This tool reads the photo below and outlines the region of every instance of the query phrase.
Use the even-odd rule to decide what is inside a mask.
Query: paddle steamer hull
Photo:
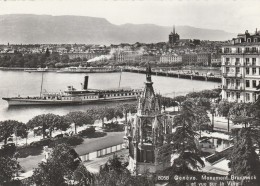
[[[126,101],[137,100],[137,98],[136,96],[132,96],[130,97],[122,97],[106,98],[102,98],[85,100],[81,99],[69,100],[50,100],[36,99],[18,98],[2,98],[2,99],[7,101],[9,106],[20,106],[25,105],[23,106],[30,105],[76,105],[93,103],[104,102],[109,102],[122,101]]]

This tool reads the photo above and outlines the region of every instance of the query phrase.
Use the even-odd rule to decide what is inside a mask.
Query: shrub
[[[11,157],[15,154],[16,148],[15,144],[13,143],[8,143],[10,144],[3,145],[1,149],[0,150],[0,156],[7,156]]]
[[[49,146],[52,141],[52,139],[50,138],[45,138],[47,139],[43,139],[39,141],[37,141],[30,143],[30,146],[34,147],[38,147]]]
[[[19,158],[25,158],[29,156],[36,156],[41,154],[42,152],[43,147],[41,146],[28,146],[26,147],[18,147],[17,150]]]
[[[75,146],[80,144],[84,141],[82,137],[78,136],[69,136],[71,137],[66,137],[67,139],[67,144],[71,146]]]
[[[124,125],[120,124],[119,125],[116,121],[115,123],[111,122],[113,123],[105,124],[105,131],[110,132],[119,132],[124,131]]]
[[[92,126],[88,128],[79,132],[78,135],[83,136],[81,137],[86,137],[91,136],[95,134],[95,127]]]
[[[70,146],[75,146],[80,144],[84,141],[82,137],[78,136],[70,136],[68,137],[54,138],[50,139],[50,138],[39,140],[41,141],[33,142],[29,145],[31,146],[23,147],[18,147],[17,152],[18,150],[19,156],[19,158],[25,158],[31,155],[32,156],[38,155],[42,153],[43,147],[44,146],[54,147],[57,144],[65,143]]]
[[[51,147],[53,147],[57,144],[65,143],[70,146],[75,146],[80,144],[84,141],[82,137],[80,136],[70,136],[68,137],[58,138],[53,140],[53,143],[50,144]]]
[[[22,186],[22,181],[20,180],[12,180],[9,182],[7,182],[2,185],[4,186]]]

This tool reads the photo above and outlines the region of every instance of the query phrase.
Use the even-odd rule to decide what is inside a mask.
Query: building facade
[[[141,61],[142,55],[139,53],[135,51],[130,50],[127,50],[123,51],[118,51],[113,54],[114,55],[113,59],[117,62],[130,62]]]
[[[212,54],[211,59],[211,66],[221,66],[221,55],[217,54]]]
[[[198,57],[196,53],[186,53],[188,54],[183,54],[182,57],[182,61],[184,64],[191,65],[198,63],[197,62]]]
[[[197,64],[205,66],[210,66],[211,64],[211,54],[209,53],[198,53],[197,56]]]
[[[255,102],[258,96],[257,92],[258,92],[257,88],[260,84],[260,49],[259,34],[257,31],[254,35],[250,35],[246,30],[245,37],[239,34],[237,39],[233,39],[232,44],[222,47],[222,75],[222,99],[235,102]]]
[[[151,79],[151,70],[148,66],[145,85],[144,91],[142,95],[138,101],[138,106],[137,113],[134,120],[130,125],[128,129],[129,149],[129,163],[128,168],[132,173],[137,174],[143,174],[148,172],[155,173],[164,169],[171,165],[170,158],[163,162],[158,159],[159,154],[158,153],[160,148],[164,143],[164,135],[172,132],[172,123],[170,119],[166,115],[161,112],[161,106],[159,98],[155,95],[153,87],[153,83]]]
[[[160,58],[160,63],[178,63],[182,62],[182,56],[175,54],[163,54]]]
[[[159,55],[142,55],[141,57],[141,61],[139,62],[149,62],[147,63],[152,62],[158,63],[157,62],[159,61],[160,57]]]
[[[78,58],[83,59],[87,59],[87,60],[100,56],[105,54],[93,53],[77,52],[73,53],[75,52],[71,53],[73,52],[69,53],[63,54],[66,55],[70,58],[68,59],[74,59]]]

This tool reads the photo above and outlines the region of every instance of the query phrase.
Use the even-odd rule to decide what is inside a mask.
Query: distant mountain
[[[8,42],[12,44],[16,44],[55,43],[74,43],[97,44],[107,44],[130,43],[141,42],[145,43],[160,42],[168,42],[168,36],[172,29],[171,27],[166,27],[150,24],[131,24],[115,25],[103,18],[80,16],[60,16],[42,15],[20,14],[11,14],[9,15],[0,15],[0,43],[5,44]],[[190,39],[213,40],[215,41],[220,40],[228,40],[236,36],[236,34],[230,33],[220,30],[215,30],[198,28],[187,26],[177,26],[176,30],[180,35],[180,39]]]

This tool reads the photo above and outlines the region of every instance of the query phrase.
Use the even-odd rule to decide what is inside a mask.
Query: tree
[[[161,104],[163,105],[165,111],[166,106],[167,107],[174,107],[179,105],[175,99],[174,98],[166,97],[162,96],[158,94],[157,97],[158,95]]]
[[[84,165],[80,164],[74,172],[74,177],[75,181],[79,182],[77,184],[77,185],[82,186],[88,186],[93,184],[94,180],[94,175],[88,171]]]
[[[202,108],[206,111],[210,110],[212,105],[212,104],[208,98],[199,97],[194,99],[193,99],[196,105]]]
[[[115,115],[116,109],[114,108],[106,108],[100,112],[104,112],[100,114],[102,115],[100,116],[102,116],[108,120],[112,120],[115,116],[116,118],[116,113]]]
[[[131,186],[140,185],[140,186],[145,185],[152,185],[154,184],[149,184],[149,182],[146,178],[132,177],[131,174],[128,169],[127,169],[125,164],[124,164],[120,161],[118,156],[114,155],[113,158],[110,158],[105,165],[102,166],[100,170],[99,174],[96,175],[95,180],[95,185],[109,186],[111,185],[116,186],[127,185]]]
[[[258,102],[255,103],[250,105],[249,108],[248,112],[251,113],[252,118],[253,118],[251,122],[251,125],[255,127],[259,127],[260,125],[260,106]]]
[[[27,122],[27,127],[31,129],[34,129],[36,127],[40,128],[44,139],[47,134],[47,132],[45,131],[49,130],[49,136],[52,137],[52,132],[63,125],[64,120],[63,120],[61,116],[48,113],[50,114],[44,114],[36,116]]]
[[[174,101],[178,103],[179,109],[180,111],[180,107],[182,103],[183,102],[187,99],[186,98],[185,96],[178,96],[172,99],[174,100]]]
[[[120,109],[120,108],[126,112],[136,113],[137,111],[137,107],[135,103],[133,104],[125,104],[117,107]]]
[[[230,130],[230,111],[232,107],[232,103],[231,103],[227,101],[221,101],[217,106],[217,110],[219,114],[227,118],[228,122],[228,133]]]
[[[66,118],[65,116],[60,116],[59,121],[60,119],[60,121],[56,123],[56,128],[57,130],[66,131],[69,127],[70,129],[70,123]]]
[[[259,104],[260,102],[258,101],[254,103],[249,106],[249,108],[248,112],[251,113],[250,127],[253,128],[252,136],[253,142],[255,142],[258,146],[259,150],[260,148],[260,108]],[[258,153],[259,155],[260,153],[260,152]]]
[[[68,122],[73,123],[75,128],[75,135],[77,132],[77,126],[83,126],[85,124],[90,124],[91,120],[92,121],[91,117],[84,112],[80,111],[74,111],[69,113],[65,116]]]
[[[234,124],[243,124],[245,128],[250,124],[252,119],[250,111],[250,104],[246,103],[236,103],[234,104],[233,104],[229,111],[228,115],[229,115]]]
[[[127,116],[127,115],[129,112],[133,113],[137,112],[136,104],[123,104],[125,105],[121,105],[117,107],[117,110],[121,110],[122,113],[125,117],[125,124],[127,124],[127,119],[128,121]]]
[[[107,108],[101,108],[97,110],[96,113],[96,118],[101,120],[102,122],[102,128],[104,128],[104,118],[108,116],[110,117],[110,115],[108,115]]]
[[[122,171],[124,168],[125,170],[125,167],[121,161],[120,161],[119,157],[115,154],[114,153],[113,157],[108,160],[104,166],[100,169],[100,173],[104,172],[102,171],[108,172],[113,170],[114,171],[118,173]]]
[[[176,157],[172,166],[172,170],[174,170],[174,174],[186,175],[204,166],[204,162],[200,158],[198,149],[195,140],[196,142],[195,136],[198,134],[194,131],[196,124],[195,124],[200,118],[196,115],[197,111],[197,106],[190,100],[186,100],[181,106],[180,114],[174,117],[173,126],[176,127],[176,131],[172,134],[166,135],[166,144],[161,148],[160,153],[160,159],[164,159],[166,154],[166,156],[173,153]]]
[[[96,119],[97,120],[98,119],[97,115],[97,111],[94,109],[90,109],[86,111],[86,113],[90,120],[90,123],[94,123]]]
[[[48,49],[47,47],[45,54],[46,57],[49,57],[50,55],[49,47]]]
[[[61,185],[67,185],[64,183],[69,182],[73,182],[74,180],[73,176],[75,171],[80,164],[80,160],[77,154],[74,149],[71,148],[65,144],[57,144],[59,145],[55,145],[51,154],[47,161],[45,162],[40,163],[38,168],[35,169],[32,176],[32,181],[37,185],[43,186],[48,185],[52,186]]]
[[[8,120],[4,121],[1,121],[0,124],[0,138],[4,140],[4,144],[7,144],[7,139],[13,135],[14,133],[17,136],[23,137],[23,138],[27,136],[27,129],[24,123],[16,121],[17,120]]]
[[[123,118],[124,114],[124,108],[123,108],[119,106],[118,105],[115,109],[114,114],[117,120],[118,116],[119,118]]]
[[[240,129],[236,136],[233,150],[229,158],[230,161],[229,166],[231,169],[229,173],[230,175],[241,176],[256,176],[257,180],[252,180],[248,182],[246,180],[243,184],[248,185],[255,183],[259,183],[260,175],[259,176],[260,170],[260,163],[258,155],[256,154],[256,150],[252,141],[251,134],[252,133],[251,128],[244,128]]]
[[[212,90],[205,90],[197,92],[193,92],[186,95],[187,97],[192,98],[203,98],[212,99],[219,98],[220,92],[221,94],[221,89],[214,89]]]
[[[10,182],[14,179],[17,172],[18,171],[19,171],[21,167],[20,168],[19,164],[16,159],[15,159],[11,157],[1,157],[0,155],[0,185],[2,185],[6,184]]]
[[[214,130],[214,118],[216,111],[217,106],[216,103],[212,102],[210,106],[210,112],[212,116],[212,133]]]
[[[209,100],[210,99],[204,98],[197,98],[189,100],[195,103],[193,103],[196,107],[197,108],[193,110],[195,116],[196,116],[194,121],[193,126],[195,130],[199,130],[200,132],[200,138],[201,136],[201,130],[209,130],[209,126],[210,120],[208,116],[207,111],[211,109],[211,104]],[[214,127],[212,124],[212,128]]]

